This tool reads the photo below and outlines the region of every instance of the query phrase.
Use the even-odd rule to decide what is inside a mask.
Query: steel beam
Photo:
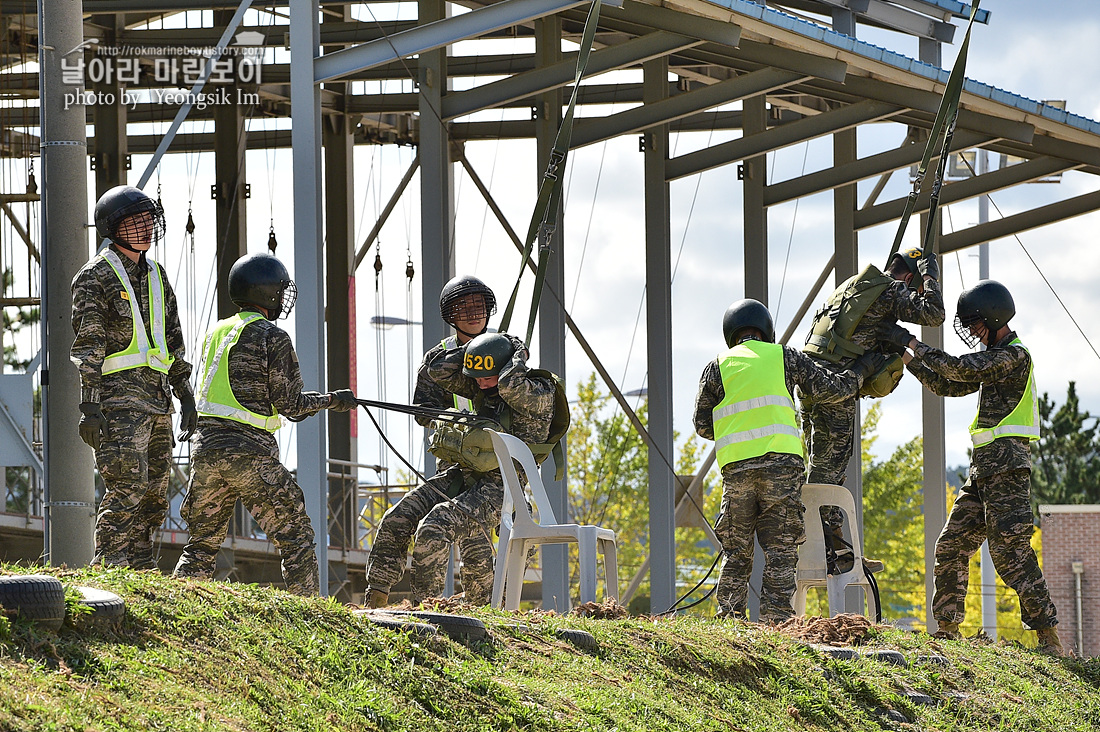
[[[675,486],[672,392],[672,345],[670,195],[665,168],[669,152],[669,131],[666,124],[646,129],[644,157],[646,260],[647,371],[649,383],[649,410],[648,429],[653,441],[648,450],[649,547],[651,562],[650,613],[660,613],[671,607],[676,598],[675,526],[674,518]],[[668,58],[664,57],[643,64],[645,104],[660,104],[668,95]]]
[[[924,150],[923,145],[907,143],[898,148],[842,164],[834,163],[833,167],[784,181],[770,184],[765,193],[766,205],[771,206],[829,190],[851,183],[915,165],[921,161]],[[997,139],[990,136],[966,131],[960,131],[953,136],[951,151],[957,151],[985,145]]]
[[[579,120],[573,138],[573,147],[577,148],[661,124],[665,124],[720,105],[750,96],[770,92],[806,78],[793,72],[770,69],[764,69],[740,76],[673,97],[669,97],[615,114],[590,120]]]
[[[557,13],[563,10],[585,4],[587,0],[510,0],[483,7],[461,15],[437,20],[389,37],[362,44],[324,56],[315,63],[314,82],[320,82],[336,80],[350,73],[411,56],[439,49],[457,41],[479,37],[494,30],[515,25]]]
[[[764,154],[788,145],[822,136],[865,123],[883,119],[898,113],[900,108],[890,104],[869,100],[842,107],[813,117],[808,117],[750,136],[746,134],[742,138],[674,158],[669,161],[668,172],[671,180],[701,172],[733,162]]]
[[[1049,204],[987,223],[942,236],[941,253],[947,253],[970,247],[985,242],[1013,235],[1070,218],[1094,212],[1100,208],[1100,190]]]
[[[681,12],[663,7],[630,0],[622,3],[620,8],[606,6],[601,15],[601,21],[613,21],[620,18],[646,26],[696,38],[703,41],[733,48],[737,47],[740,41],[741,27],[731,22],[726,22]]]
[[[864,18],[889,29],[895,30],[920,38],[927,38],[951,44],[954,36],[955,28],[953,24],[936,20],[927,16],[904,9],[879,0],[820,0],[826,4],[848,10],[860,18]]]
[[[357,270],[384,225],[419,167],[419,154],[417,154],[389,199],[362,245],[355,253],[352,268],[353,273]]]
[[[444,98],[442,113],[446,121],[481,110],[493,108],[505,103],[569,85],[575,80],[577,62],[576,53],[565,60],[480,86],[468,91],[449,94]],[[658,31],[629,41],[592,52],[589,58],[585,73],[585,78],[612,70],[627,67],[701,43],[691,37]]]
[[[235,104],[214,104],[215,201],[216,222],[217,292],[217,306],[218,320],[230,317],[240,309],[229,297],[228,274],[233,264],[247,253],[247,218],[245,192],[247,183],[245,121],[242,106]],[[233,22],[228,11],[214,11],[214,25]],[[229,86],[230,96],[236,96],[236,84]]]
[[[763,198],[766,182],[766,155],[762,154],[755,157],[745,157],[743,165],[743,223],[744,289],[745,297],[755,299],[768,306],[768,246],[767,213]],[[765,96],[747,98],[743,103],[743,115],[744,134],[740,141],[748,141],[767,135],[767,108]],[[666,171],[670,181],[674,176],[670,169],[676,161],[688,156],[682,156],[669,161]]]
[[[320,49],[316,0],[290,0],[290,33],[292,65],[291,76],[293,201],[294,205],[294,278],[302,284],[295,311],[296,347],[302,378],[307,387],[325,392],[324,303],[324,257],[322,219],[320,87],[313,80],[313,66]],[[297,479],[304,493],[307,511],[313,525],[321,594],[328,595],[327,444],[327,424],[324,418],[316,417],[302,421],[297,428]]]
[[[940,205],[945,205],[975,197],[1078,167],[1078,163],[1052,158],[1037,158],[982,175],[943,185],[940,196]],[[856,228],[860,230],[900,218],[906,202],[903,197],[859,211],[856,216]],[[912,213],[921,213],[929,210],[930,190],[926,189],[918,197]]]
[[[73,277],[89,259],[87,167],[85,112],[79,105],[65,109],[64,95],[81,92],[83,84],[65,85],[61,64],[66,54],[84,41],[79,5],[71,0],[41,0],[42,13],[39,17],[39,64],[42,71],[41,213],[43,257],[41,263],[41,316],[44,358],[41,374],[44,420],[45,550],[49,564],[74,568],[88,564],[93,559],[95,502],[93,453],[81,441],[78,432],[82,388],[78,371],[68,356],[74,340],[71,318]]]
[[[443,286],[455,273],[453,226],[454,222],[454,180],[447,127],[440,117],[442,99],[448,87],[448,56],[446,46],[420,54],[418,62],[419,98],[419,141],[421,220],[421,290],[423,321],[422,332],[424,349],[439,342],[447,335],[446,327],[440,318],[434,317],[438,311],[438,298]],[[426,27],[435,25],[447,16],[445,0],[418,0],[419,19]],[[428,450],[425,440],[424,455],[426,475],[434,472],[435,458]]]
[[[566,332],[564,308],[556,294],[565,292],[564,267],[564,204],[560,200],[550,213],[550,223],[554,227],[549,239],[549,251],[540,251],[539,257],[548,257],[544,285],[538,307],[539,328],[538,336],[540,366],[563,377],[566,373],[565,336]],[[563,84],[547,88],[537,97],[536,134],[536,168],[533,182],[537,188],[547,167],[562,120]],[[560,544],[542,546],[542,609],[564,613],[570,609],[570,575],[568,546]],[[560,15],[535,20],[536,74],[543,70],[550,76],[552,68],[567,73],[570,80],[575,77],[576,61],[562,62],[561,41],[562,31]],[[543,479],[554,515],[562,523],[570,523],[567,484],[568,474],[561,480],[555,480],[552,470],[544,470]],[[597,56],[612,51],[613,47],[590,54],[588,67],[590,71]]]

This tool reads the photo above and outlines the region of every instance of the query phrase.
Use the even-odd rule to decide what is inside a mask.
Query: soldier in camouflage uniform
[[[198,421],[189,380],[191,366],[184,358],[185,352],[176,299],[168,278],[146,252],[164,236],[165,224],[162,207],[137,188],[121,185],[104,194],[95,207],[95,226],[107,245],[75,275],[72,285],[72,321],[75,337],[70,356],[80,372],[82,417],[79,428],[80,438],[95,450],[97,466],[105,486],[95,525],[95,564],[126,566],[137,569],[155,569],[152,534],[162,524],[166,511],[172,447],[172,391],[181,404],[181,439],[189,439]]]
[[[801,352],[774,343],[774,328],[770,313],[762,303],[748,298],[731,304],[723,319],[723,332],[729,349],[704,368],[695,405],[694,422],[697,435],[716,441],[716,451],[723,477],[723,500],[715,532],[721,542],[725,558],[716,593],[720,616],[746,617],[748,583],[756,535],[766,556],[760,600],[760,621],[778,623],[794,615],[791,600],[796,588],[797,545],[804,535],[801,495],[805,465],[792,394],[795,386],[824,403],[850,398],[858,391],[864,378],[880,367],[885,358],[874,350],[851,363],[851,370],[832,371],[821,366]]]
[[[417,373],[413,399],[414,406],[443,410],[452,408],[473,413],[472,402],[447,390],[429,376],[428,366],[448,351],[462,347],[472,339],[486,331],[489,317],[496,311],[495,293],[479,278],[469,275],[459,275],[447,282],[440,293],[440,313],[443,320],[457,331],[427,351]],[[478,531],[461,537],[458,543],[461,559],[461,580],[466,600],[476,604],[487,604],[492,584],[492,544],[485,532]],[[419,523],[443,497],[430,489],[403,498],[387,511],[388,529],[402,524],[406,529],[399,534],[411,536]],[[378,585],[370,584],[365,594],[368,607],[384,607],[388,602],[389,587],[400,578],[385,573],[380,564],[374,575]],[[452,463],[437,459],[436,476],[443,485],[443,493],[447,494],[447,488],[461,480]],[[417,416],[415,421],[423,427],[431,427],[432,419],[426,416]],[[490,569],[488,576],[473,576],[473,567],[486,567]],[[385,540],[394,541],[397,534],[387,531]],[[408,538],[403,542],[407,551]],[[379,557],[388,550],[379,551]]]
[[[467,552],[471,539],[480,537],[477,546],[491,547],[491,533],[499,525],[504,486],[499,469],[481,472],[456,464],[409,493],[383,516],[371,554],[366,577],[370,588],[384,593],[401,578],[410,540],[414,540],[411,591],[413,604],[442,594],[450,545],[457,542],[463,547],[464,577],[470,578],[465,599],[477,603],[487,603],[492,587],[494,565],[491,552]],[[549,438],[557,387],[552,377],[531,373],[526,364],[527,350],[520,341],[504,334],[482,334],[464,346],[440,351],[426,362],[428,376],[448,392],[473,401],[478,415],[496,420],[507,431],[529,444],[546,443]],[[492,356],[491,366],[472,368],[473,362],[488,364],[484,356]]]
[[[850,341],[861,350],[881,350],[877,334],[880,323],[895,324],[898,320],[933,327],[941,325],[946,318],[940,285],[938,265],[935,256],[922,258],[920,248],[911,248],[895,254],[883,274],[893,280],[870,305],[852,333]],[[848,464],[853,454],[859,393],[839,401],[822,401],[812,394],[800,394],[802,422],[809,452],[809,472],[807,483],[844,484]],[[837,507],[821,507],[827,549],[841,557],[839,571],[850,570],[853,554],[841,542],[842,515]],[[809,344],[804,350],[825,368],[838,372],[850,367],[854,357],[846,356],[835,362],[826,360]],[[868,281],[875,275],[882,277],[870,264],[863,272],[840,286],[837,293],[849,288],[856,279]],[[923,283],[921,287],[912,290],[914,280]]]
[[[274,433],[281,425],[280,414],[297,422],[324,409],[349,412],[358,406],[353,393],[345,389],[325,394],[304,390],[296,354],[288,334],[272,321],[289,315],[296,298],[296,287],[281,262],[269,254],[244,256],[232,266],[228,279],[229,295],[242,311],[216,324],[206,336],[199,375],[198,406],[200,417],[192,453],[191,475],[181,513],[191,534],[174,572],[177,577],[212,578],[218,551],[225,538],[235,501],[239,498],[281,554],[282,574],[288,591],[301,595],[318,594],[318,572],[312,524],[306,512],[303,491],[280,461]]]
[[[957,358],[919,341],[898,325],[884,327],[880,334],[891,343],[914,351],[904,356],[910,370],[930,391],[941,396],[963,396],[979,390],[978,414],[970,428],[973,448],[968,479],[961,489],[935,547],[935,591],[931,610],[940,627],[940,637],[959,638],[959,626],[964,618],[970,559],[986,539],[997,573],[1018,593],[1023,623],[1038,631],[1039,649],[1058,655],[1065,655],[1056,628],[1058,620],[1042,571],[1030,543],[1034,519],[1030,502],[1031,466],[1029,443],[1041,436],[1032,356],[1007,324],[1016,311],[1010,292],[1000,282],[984,280],[960,295],[955,322],[956,333],[972,348],[981,343],[988,349]]]

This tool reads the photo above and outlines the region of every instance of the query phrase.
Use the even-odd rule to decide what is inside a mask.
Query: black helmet
[[[723,317],[723,332],[727,346],[732,348],[737,342],[738,337],[742,331],[748,328],[754,328],[762,332],[764,341],[775,343],[774,325],[771,314],[765,305],[755,299],[742,299],[731,304],[727,309]]]
[[[138,234],[140,219],[131,218],[141,214],[150,214],[152,227],[149,236],[150,247],[156,244],[164,237],[166,224],[162,206],[138,188],[130,186],[117,186],[104,193],[95,206],[94,218],[97,231],[100,236],[110,239],[123,248],[135,251],[130,245]]]
[[[505,335],[498,333],[485,333],[474,338],[466,346],[462,371],[464,375],[473,378],[486,378],[497,376],[510,362],[515,350],[512,341]]]
[[[448,281],[441,290],[440,297],[440,312],[443,320],[453,326],[457,315],[455,310],[462,298],[472,294],[481,294],[484,298],[484,314],[477,312],[464,314],[471,320],[481,317],[487,318],[496,312],[496,300],[494,292],[479,278],[469,275],[459,275]],[[466,334],[472,336],[478,334]]]
[[[228,275],[228,289],[231,300],[241,308],[251,305],[266,308],[269,320],[288,317],[296,300],[297,292],[296,287],[287,270],[280,260],[269,254],[263,253],[246,255],[235,262]]]
[[[905,266],[913,275],[916,282],[923,281],[919,273],[917,263],[922,258],[923,252],[920,247],[911,247],[897,252],[891,258],[887,266],[887,271],[895,259],[900,259]]]
[[[958,300],[954,328],[959,337],[972,348],[978,345],[981,339],[970,332],[970,326],[978,322],[982,322],[991,336],[1008,323],[1015,314],[1014,301],[1008,289],[1002,284],[994,280],[982,280],[973,287],[961,293]]]

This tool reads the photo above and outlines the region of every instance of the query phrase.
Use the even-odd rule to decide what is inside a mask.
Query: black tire
[[[395,615],[373,611],[361,611],[355,613],[378,627],[386,629],[412,633],[418,636],[424,637],[437,635],[437,628],[429,624],[412,621]]]
[[[554,635],[560,639],[566,641],[579,648],[586,650],[594,650],[597,646],[597,642],[594,636],[586,631],[576,629],[560,628],[554,631]]]
[[[98,620],[117,620],[125,615],[126,607],[125,602],[122,598],[115,594],[101,589],[84,586],[77,586],[73,588],[81,595],[80,605],[90,608],[90,612],[82,615]]]
[[[32,620],[44,627],[56,631],[61,627],[65,616],[65,600],[64,589],[60,581],[53,577],[44,575],[0,576],[0,605],[6,610]]]
[[[483,622],[473,617],[421,611],[411,611],[408,615],[438,627],[454,640],[481,640],[487,636],[487,630]]]

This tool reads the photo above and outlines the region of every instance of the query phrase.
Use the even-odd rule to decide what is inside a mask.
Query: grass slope
[[[90,585],[115,592],[127,600],[127,614],[118,628],[79,628],[70,621],[56,635],[22,620],[0,621],[0,730],[715,730],[1100,730],[1100,661],[1055,660],[1011,645],[932,641],[928,636],[878,628],[867,645],[901,651],[911,663],[900,667],[868,658],[837,660],[804,643],[757,625],[687,617],[655,622],[647,618],[597,620],[534,614],[521,617],[488,610],[473,611],[491,629],[490,639],[465,645],[443,636],[424,638],[378,628],[333,601],[300,598],[256,586],[176,580],[153,573],[118,570],[36,570],[53,572],[67,585]],[[553,630],[567,626],[595,634],[599,648],[587,652],[556,638]],[[921,654],[947,656],[950,665],[915,664]],[[29,572],[9,565],[0,573]]]

